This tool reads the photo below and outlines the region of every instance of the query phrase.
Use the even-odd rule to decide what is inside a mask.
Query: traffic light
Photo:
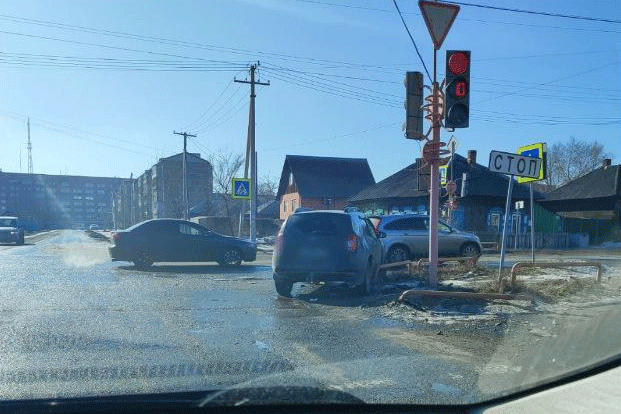
[[[446,86],[445,99],[446,104],[444,114],[445,114],[444,125],[447,128],[467,128],[469,124],[470,71],[470,51],[463,51],[447,50],[446,55],[446,77],[445,82]]]
[[[420,72],[407,72],[405,78],[406,96],[405,105],[406,113],[405,134],[406,138],[410,139],[421,140],[425,139],[423,132],[423,111],[422,107],[423,103],[423,74]]]

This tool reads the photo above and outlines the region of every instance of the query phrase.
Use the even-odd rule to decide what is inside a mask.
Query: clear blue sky
[[[391,0],[347,0],[57,1],[2,0],[0,6],[0,168],[4,171],[20,171],[27,172],[26,118],[30,116],[34,171],[38,173],[128,177],[142,173],[159,158],[181,151],[182,140],[173,130],[198,134],[188,145],[192,152],[245,152],[249,87],[231,80],[247,78],[247,65],[260,59],[260,81],[270,81],[271,87],[257,87],[256,134],[260,176],[278,177],[286,154],[367,158],[377,182],[413,162],[420,153],[419,142],[404,139],[402,132],[405,70],[424,70]],[[472,50],[470,128],[455,131],[460,154],[475,148],[483,165],[492,149],[513,152],[520,145],[543,141],[550,145],[572,138],[601,141],[617,163],[621,161],[620,86],[621,8],[616,0],[471,1],[472,3],[618,21],[609,22],[518,13],[463,5],[439,55],[438,73],[443,77],[445,49]],[[397,0],[428,69],[432,67],[432,44],[415,0]]]

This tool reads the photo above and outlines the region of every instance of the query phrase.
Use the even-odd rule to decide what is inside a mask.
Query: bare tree
[[[577,178],[599,167],[603,158],[611,158],[610,153],[606,152],[602,144],[595,140],[591,142],[576,140],[574,136],[569,141],[555,144],[549,149],[547,163],[548,172],[546,182],[546,184],[556,187],[561,186],[572,180]]]
[[[237,154],[230,152],[219,151],[208,158],[212,166],[213,176],[213,182],[214,192],[222,194],[226,215],[229,219],[229,225],[231,234],[235,234],[231,220],[232,216],[239,213],[239,203],[234,203],[231,197],[232,191],[232,178],[238,177],[242,166],[244,162],[243,154]],[[238,208],[232,208],[236,206]]]
[[[258,195],[263,196],[275,196],[277,192],[279,183],[276,179],[268,175],[266,175],[259,180],[257,186],[258,186],[257,191]]]

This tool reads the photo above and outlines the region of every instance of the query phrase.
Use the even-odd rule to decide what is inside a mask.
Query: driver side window
[[[445,233],[449,233],[451,232],[451,228],[447,225],[441,222],[438,222],[438,231],[445,232]]]
[[[183,223],[179,225],[179,229],[182,234],[186,234],[196,236],[201,235],[201,233],[198,229]]]

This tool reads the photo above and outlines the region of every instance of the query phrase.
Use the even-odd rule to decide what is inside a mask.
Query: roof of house
[[[261,218],[278,218],[280,211],[280,206],[278,200],[274,199],[263,204],[257,207],[257,216]]]
[[[170,156],[162,158],[159,158],[158,162],[167,161],[177,161],[182,162],[183,158],[183,153],[180,153]],[[188,152],[187,155],[187,161],[197,161],[208,162],[207,160],[203,159],[200,157],[200,153],[192,153]]]
[[[621,164],[607,167],[601,167],[573,180],[549,193],[545,201],[558,201],[588,199],[612,197],[617,196],[621,197]]]
[[[280,198],[288,189],[290,173],[292,175],[298,192],[302,197],[317,198],[323,197],[338,198],[347,198],[376,183],[366,159],[354,158],[318,157],[311,156],[287,155],[282,170],[277,197]]]
[[[349,199],[349,201],[358,201],[391,198],[408,198],[428,196],[428,190],[418,190],[417,181],[415,178],[417,162],[406,167],[372,186],[365,188],[354,196]]]
[[[430,167],[420,159],[415,163],[410,165],[374,185],[363,190],[348,200],[352,202],[357,202],[384,199],[428,197],[430,191],[423,186],[418,187],[419,176],[421,177],[420,181],[424,181],[421,176],[430,174]],[[467,196],[506,197],[509,180],[506,175],[492,172],[486,167],[479,164],[469,165],[466,158],[456,153],[448,166],[448,171],[452,171],[454,179],[457,183],[457,195],[461,195],[462,179],[463,173],[467,173],[467,179],[465,193],[462,197]],[[524,199],[529,198],[529,189],[526,185],[514,183],[512,199]],[[536,190],[533,198],[540,199],[545,196]],[[445,194],[443,188],[441,194]]]

